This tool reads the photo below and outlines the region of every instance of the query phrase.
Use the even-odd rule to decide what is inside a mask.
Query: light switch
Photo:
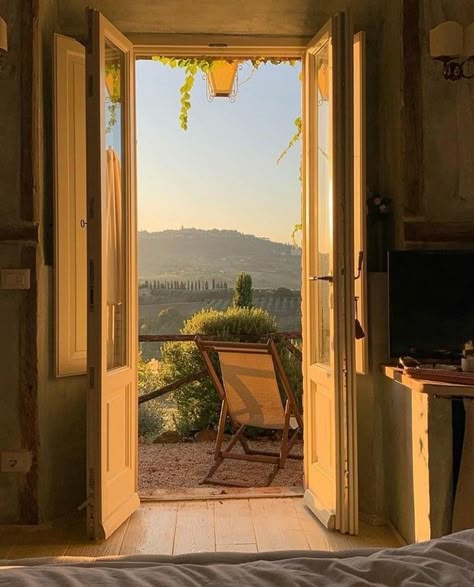
[[[22,289],[22,290],[30,288],[30,269],[21,268],[23,269],[0,269],[0,289],[4,289],[15,290]]]

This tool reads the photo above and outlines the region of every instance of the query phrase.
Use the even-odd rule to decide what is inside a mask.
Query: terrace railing
[[[208,377],[208,373],[207,369],[202,369],[179,380],[166,385],[161,388],[139,396],[139,405],[149,401],[163,396],[193,382],[202,380]],[[292,340],[302,340],[301,332],[279,332],[277,333],[271,333],[267,336],[257,335],[244,335],[238,338],[243,342],[253,342],[264,339],[273,338],[274,340],[283,342],[288,350],[299,360],[302,361],[302,352],[297,346],[293,344]],[[157,343],[170,342],[194,342],[197,334],[183,335],[182,334],[176,335],[165,334],[159,335],[147,334],[149,335],[139,335],[139,342],[153,342]],[[198,335],[203,339],[211,340],[215,338],[215,335]]]

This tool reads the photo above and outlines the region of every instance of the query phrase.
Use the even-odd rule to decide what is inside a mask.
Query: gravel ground
[[[203,487],[199,482],[204,478],[214,461],[213,455],[215,442],[184,442],[165,444],[139,444],[139,490],[146,492],[156,488],[182,489]],[[227,480],[235,479],[246,483],[250,483],[255,487],[263,487],[272,465],[261,463],[255,463],[226,459],[217,472],[216,477]],[[290,487],[303,485],[303,460],[287,459],[284,469],[279,471],[272,484],[273,486]],[[280,446],[279,442],[269,440],[265,441],[253,441],[249,443],[251,447],[269,451],[277,451]],[[293,449],[292,454],[303,454],[303,445],[300,441]]]

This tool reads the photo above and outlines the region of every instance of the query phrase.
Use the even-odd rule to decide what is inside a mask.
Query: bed
[[[0,585],[33,587],[59,585],[63,587],[86,585],[102,586],[219,587],[250,586],[254,587],[335,586],[391,586],[395,587],[416,586],[458,587],[474,585],[474,530],[466,530],[443,538],[395,549],[374,550],[362,549],[337,552],[309,551],[291,551],[251,554],[229,553],[199,553],[175,556],[128,556],[93,558],[46,558],[0,561]]]

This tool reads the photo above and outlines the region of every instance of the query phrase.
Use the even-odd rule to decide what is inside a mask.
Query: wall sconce
[[[444,63],[443,73],[445,80],[455,81],[474,78],[474,74],[467,74],[465,70],[465,66],[474,60],[474,23],[464,28],[461,24],[453,21],[447,21],[442,23],[430,31],[430,54],[433,59],[438,59]]]

